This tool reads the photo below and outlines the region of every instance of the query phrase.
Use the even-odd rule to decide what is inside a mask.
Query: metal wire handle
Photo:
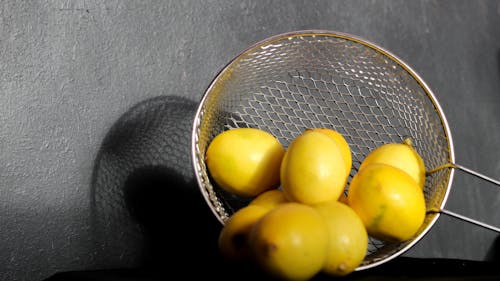
[[[441,213],[460,220],[491,230],[500,233],[500,228],[471,218],[443,208],[437,209],[434,208],[428,211],[429,212]],[[492,178],[468,168],[458,164],[454,163],[448,163],[441,166],[435,168],[425,173],[429,175],[433,173],[442,169],[449,168],[458,169],[476,177],[494,184],[500,187],[500,181]]]

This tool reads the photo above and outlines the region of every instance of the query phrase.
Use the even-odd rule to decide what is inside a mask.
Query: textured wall
[[[351,33],[368,39],[392,51],[415,69],[433,90],[449,121],[454,139],[457,162],[500,179],[500,110],[500,1],[175,1],[106,1],[88,0],[66,1],[26,1],[2,0],[0,7],[0,280],[39,280],[59,271],[133,265],[139,253],[124,244],[132,228],[115,229],[117,235],[101,236],[94,223],[96,178],[105,139],[123,116],[133,119],[129,110],[138,104],[159,96],[177,96],[196,103],[213,77],[230,59],[252,43],[278,33],[300,29],[328,29]],[[496,234],[457,220],[442,216],[431,232],[410,251],[407,255],[430,257],[453,257],[479,260],[486,259]],[[458,172],[448,203],[448,208],[499,225],[500,192],[495,187]],[[185,136],[175,139],[185,153],[188,128],[178,128]]]

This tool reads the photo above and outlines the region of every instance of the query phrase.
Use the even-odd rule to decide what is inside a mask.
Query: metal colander
[[[454,154],[451,133],[442,110],[429,87],[410,67],[388,51],[361,38],[343,33],[319,30],[309,30],[281,34],[261,41],[247,49],[228,64],[215,78],[208,88],[201,101],[194,119],[192,137],[192,151],[194,170],[202,193],[214,214],[222,224],[234,212],[248,203],[249,198],[241,198],[225,192],[212,181],[204,161],[205,150],[215,136],[225,130],[241,127],[251,127],[263,129],[275,135],[285,147],[307,128],[318,127],[332,128],[343,134],[348,142],[352,152],[353,164],[349,180],[354,176],[367,153],[376,147],[389,142],[400,142],[407,137],[411,137],[415,148],[423,158],[428,171],[424,188],[427,210],[426,219],[418,232],[412,239],[399,243],[386,243],[370,237],[367,255],[357,270],[369,268],[385,262],[403,253],[422,238],[443,213],[498,231],[499,229],[446,210],[444,208],[456,168],[460,169],[498,184],[493,180],[454,163]]]

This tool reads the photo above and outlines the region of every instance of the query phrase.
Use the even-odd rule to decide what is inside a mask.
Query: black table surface
[[[438,259],[399,257],[376,267],[361,271],[354,272],[342,277],[332,277],[320,273],[311,279],[311,281],[342,280],[350,281],[379,280],[384,281],[401,280],[418,281],[416,280],[447,281],[500,280],[500,264],[491,262],[471,261],[455,259]],[[257,269],[248,266],[229,264],[219,260],[217,264],[210,262],[204,265],[194,264],[187,266],[175,267],[168,262],[171,266],[166,265],[162,268],[137,268],[63,272],[54,275],[44,281],[60,281],[64,280],[87,281],[140,281],[174,280],[176,279],[187,280],[202,277],[208,280],[276,280]]]

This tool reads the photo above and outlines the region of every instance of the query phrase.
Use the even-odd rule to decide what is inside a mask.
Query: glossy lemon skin
[[[348,199],[346,194],[344,193],[342,193],[338,199],[337,201],[338,201],[344,204],[348,205]]]
[[[298,281],[310,279],[320,272],[326,260],[328,240],[327,226],[320,214],[311,206],[294,202],[282,204],[270,211],[256,223],[250,235],[250,244],[255,261],[264,271],[281,280],[289,280]]]
[[[286,198],[282,190],[277,188],[275,189],[268,190],[260,194],[256,197],[250,201],[249,205],[257,205],[265,208],[269,210],[273,209],[277,206],[283,203],[288,202],[289,202]]]
[[[327,128],[315,128],[311,129],[313,130],[324,133],[331,137],[338,145],[342,153],[345,165],[345,169],[347,173],[350,173],[352,166],[352,154],[349,143],[347,141],[343,135],[337,131],[333,129]]]
[[[386,164],[381,164],[375,163],[366,166],[357,173],[352,179],[349,187],[348,202],[349,206],[355,210],[362,220],[369,234],[370,235],[381,240],[390,241],[405,241],[415,235],[421,226],[425,218],[426,212],[426,208],[424,194],[422,189],[415,180],[402,170]]]
[[[282,189],[288,200],[308,204],[314,204],[339,198],[346,185],[348,176],[343,158],[342,153],[335,141],[325,134],[311,130],[307,130],[294,139],[286,151],[283,160],[280,171]]]
[[[238,210],[229,217],[224,224],[224,225],[219,234],[218,241],[218,247],[223,257],[230,261],[238,261],[249,260],[250,252],[248,242],[249,233],[256,222],[268,212],[268,209],[255,205],[248,205]]]
[[[315,205],[316,210],[322,215],[326,222],[328,228],[329,240],[327,259],[323,268],[322,272],[335,276],[344,276],[354,271],[362,262],[367,253],[368,243],[368,234],[363,222],[354,210],[347,205],[338,201],[330,201]]]
[[[219,134],[212,140],[207,148],[205,162],[210,175],[219,186],[227,191],[242,197],[252,197],[272,188],[279,186],[280,182],[280,165],[285,152],[284,148],[277,138],[268,132],[257,128],[237,128],[225,131]]]
[[[418,183],[421,188],[424,188],[425,182],[425,165],[423,159],[410,143],[403,142],[399,143],[386,143],[372,150],[365,158],[360,165],[359,170],[372,163],[381,163],[390,165],[399,168],[407,173]]]

